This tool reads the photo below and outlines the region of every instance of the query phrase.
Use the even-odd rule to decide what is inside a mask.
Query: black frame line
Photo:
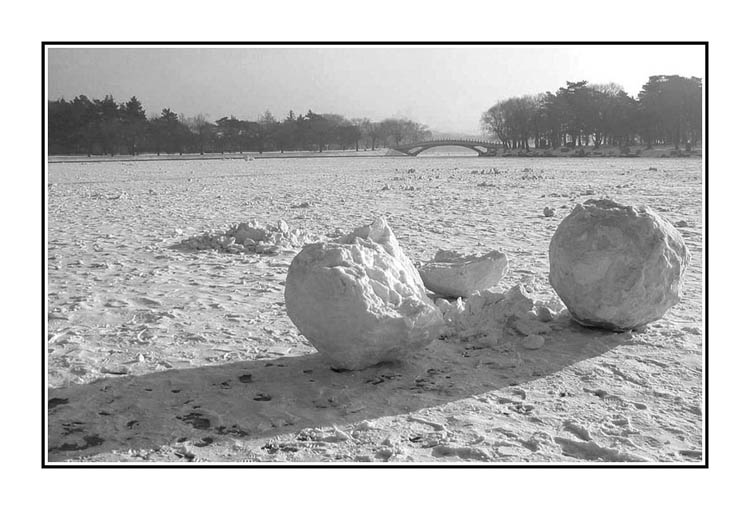
[[[41,367],[41,439],[42,469],[100,469],[104,468],[125,469],[207,469],[248,469],[404,469],[565,469],[708,469],[709,463],[709,266],[709,41],[703,41],[238,41],[41,41],[41,48],[41,115],[42,229],[41,233],[42,305],[41,328],[42,332]],[[46,351],[47,340],[45,335],[47,320],[46,250],[47,130],[46,108],[47,104],[46,86],[47,46],[104,46],[108,47],[127,46],[157,46],[161,47],[184,46],[288,46],[293,47],[312,46],[509,46],[616,46],[704,46],[704,132],[702,144],[704,172],[703,241],[703,348],[704,352],[703,383],[704,404],[703,417],[703,464],[621,464],[617,463],[557,464],[451,464],[387,464],[337,464],[249,463],[227,464],[118,464],[48,463],[46,457],[47,422]]]

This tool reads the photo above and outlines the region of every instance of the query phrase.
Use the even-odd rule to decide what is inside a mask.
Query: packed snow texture
[[[592,200],[576,206],[560,224],[552,238],[549,249],[550,271],[550,283],[570,311],[573,318],[583,325],[619,330],[633,329],[661,318],[668,309],[679,302],[684,273],[691,257],[679,232],[648,207],[635,207],[623,205],[608,199]]]
[[[369,226],[361,227],[335,241],[309,244],[292,260],[285,283],[285,298],[287,314],[303,335],[324,355],[330,360],[335,368],[360,369],[382,362],[402,359],[405,354],[425,346],[438,336],[444,323],[441,312],[427,296],[416,268],[401,250],[393,233],[384,218],[379,218]]]
[[[490,346],[499,344],[514,336],[526,337],[542,335],[550,332],[551,328],[547,323],[563,315],[564,307],[558,300],[553,298],[543,302],[533,300],[523,285],[517,285],[505,292],[495,292],[487,290],[475,293],[465,300],[459,299],[453,302],[438,298],[437,304],[443,313],[447,325],[446,333],[454,335],[460,339]],[[534,340],[535,344],[539,342],[538,338]]]
[[[282,218],[274,225],[269,224],[263,227],[255,220],[234,225],[222,233],[207,232],[201,235],[182,240],[176,247],[193,250],[215,250],[230,253],[242,253],[275,254],[281,251],[294,249],[319,239],[299,229],[292,230]]]

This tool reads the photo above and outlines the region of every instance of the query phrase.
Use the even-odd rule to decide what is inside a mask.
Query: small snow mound
[[[544,346],[545,342],[545,338],[540,335],[530,335],[523,339],[522,343],[523,347],[530,350],[534,350],[539,349]]]
[[[530,168],[524,168],[521,177],[522,180],[541,180],[545,179],[544,171]]]
[[[519,284],[503,293],[486,290],[474,293],[465,300],[460,298],[453,302],[442,299],[437,299],[436,304],[443,314],[447,326],[446,334],[467,341],[476,341],[487,344],[497,344],[509,337],[527,337],[537,335],[548,334],[551,330],[547,322],[559,316],[564,308],[560,302],[553,299],[542,302],[533,300],[525,288]]]
[[[282,218],[274,225],[268,224],[264,227],[255,220],[234,225],[224,232],[209,232],[182,240],[174,247],[191,250],[212,250],[235,254],[242,253],[275,254],[281,251],[295,251],[306,244],[318,241],[318,237],[309,234],[299,229],[292,229]]]

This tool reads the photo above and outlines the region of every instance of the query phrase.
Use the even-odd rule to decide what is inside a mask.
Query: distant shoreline
[[[385,151],[371,153],[348,151],[330,151],[322,153],[314,152],[306,153],[265,153],[261,155],[256,153],[244,154],[233,153],[219,154],[190,154],[178,155],[174,154],[159,156],[153,154],[134,156],[125,155],[107,156],[97,155],[89,157],[79,155],[73,156],[48,156],[48,163],[87,163],[110,162],[116,161],[123,162],[196,161],[204,160],[208,161],[217,160],[239,160],[272,159],[315,158],[367,157],[385,157]]]
[[[566,157],[573,158],[580,157],[605,158],[702,158],[702,147],[694,148],[688,151],[683,148],[677,150],[672,146],[656,146],[649,149],[645,146],[632,146],[625,148],[614,146],[601,146],[597,148],[589,146],[572,148],[542,149],[532,149],[528,151],[524,149],[516,149],[498,154],[497,158],[508,157]]]
[[[380,149],[373,151],[296,151],[283,153],[277,152],[260,153],[190,154],[179,155],[171,154],[158,156],[154,154],[145,154],[136,156],[124,155],[107,156],[99,155],[88,157],[84,155],[53,155],[48,157],[48,163],[92,163],[117,161],[124,162],[219,160],[287,159],[300,158],[323,158],[370,157],[407,158],[411,156],[388,154],[389,149]],[[489,160],[505,158],[658,158],[690,158],[694,159],[702,157],[702,148],[693,149],[689,152],[683,149],[677,150],[670,146],[660,146],[649,149],[643,147],[633,146],[624,151],[618,147],[606,146],[599,147],[586,146],[577,148],[533,149],[527,152],[523,149],[515,149],[485,158]],[[434,149],[420,157],[463,157],[464,153],[458,153]],[[474,157],[470,152],[466,152],[466,157]]]

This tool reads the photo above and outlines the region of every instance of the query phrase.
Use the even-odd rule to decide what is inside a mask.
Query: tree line
[[[296,115],[291,110],[283,120],[277,120],[268,110],[256,120],[242,120],[234,116],[223,117],[213,122],[200,115],[185,117],[165,107],[159,115],[148,118],[141,102],[134,96],[124,103],[117,103],[110,94],[101,99],[90,99],[83,94],[71,100],[60,99],[48,102],[48,154],[129,154],[150,153],[163,154],[245,152],[286,151],[301,150],[314,151],[376,148],[430,139],[431,133],[427,126],[402,118],[389,118],[378,122],[365,118],[349,119],[337,114],[320,114],[309,111],[304,115]]]
[[[615,145],[623,147],[639,143],[650,148],[654,145],[673,145],[678,150],[682,144],[688,150],[702,140],[702,82],[698,77],[687,78],[675,75],[657,75],[650,77],[636,98],[631,97],[617,84],[590,84],[586,81],[568,82],[554,93],[550,92],[506,99],[498,102],[481,115],[481,124],[484,132],[500,141],[506,149],[530,149],[530,142],[537,148],[579,147],[583,145]]]

